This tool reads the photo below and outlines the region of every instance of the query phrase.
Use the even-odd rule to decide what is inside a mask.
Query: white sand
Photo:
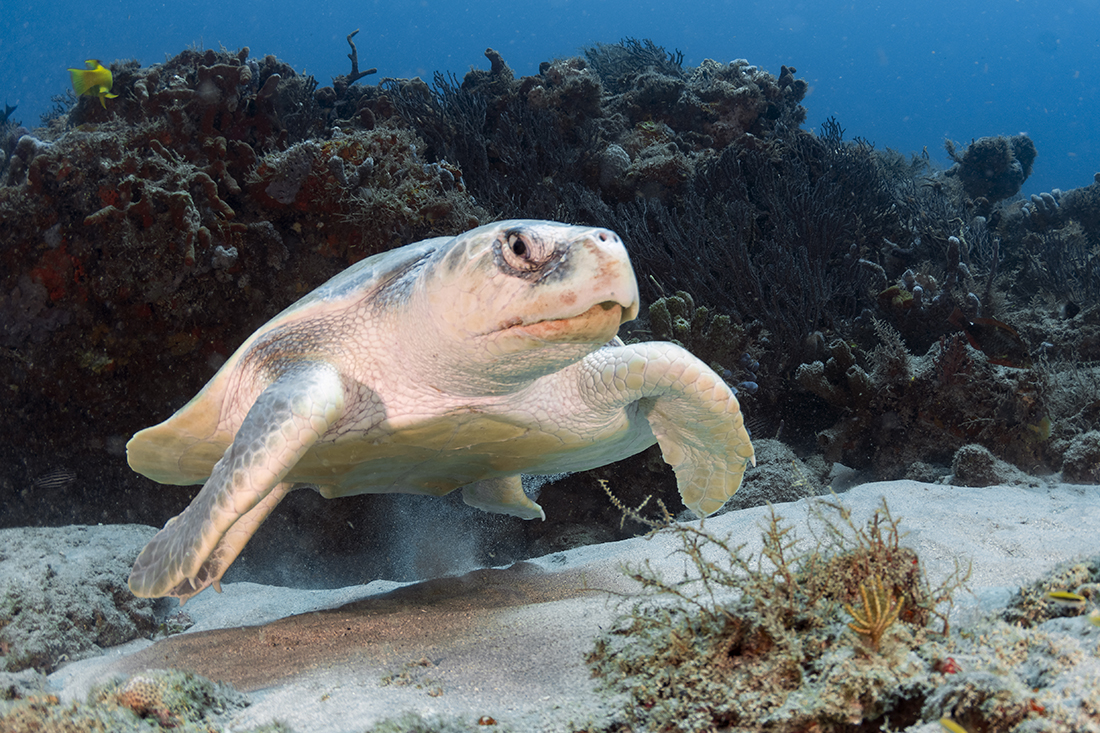
[[[361,731],[371,723],[406,711],[458,715],[472,723],[485,714],[517,730],[568,731],[609,719],[614,703],[598,693],[582,659],[596,635],[616,617],[615,601],[604,590],[630,591],[632,583],[619,572],[623,562],[640,563],[647,558],[671,578],[682,574],[683,561],[672,538],[661,536],[580,548],[514,566],[407,585],[380,582],[332,591],[306,591],[241,583],[224,585],[224,594],[203,593],[184,608],[197,623],[189,632],[158,643],[134,642],[98,658],[68,665],[50,677],[65,699],[82,698],[90,685],[110,674],[163,666],[187,667],[250,691],[254,703],[233,720],[234,729],[280,719],[299,733]],[[902,541],[919,552],[934,586],[954,569],[954,560],[973,561],[972,595],[961,596],[953,621],[957,625],[1003,603],[1018,586],[1034,580],[1060,562],[1100,553],[1100,487],[1054,484],[1037,488],[1006,487],[966,488],[902,481],[861,485],[840,496],[859,525],[886,499],[908,536]],[[731,513],[705,522],[708,529],[718,535],[730,534],[750,552],[758,551],[765,507]],[[800,537],[810,538],[805,501],[776,507]],[[406,671],[415,684],[380,686],[381,676]],[[425,657],[431,666],[414,664]]]

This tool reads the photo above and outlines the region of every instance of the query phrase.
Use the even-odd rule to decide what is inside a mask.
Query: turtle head
[[[428,308],[437,345],[447,351],[449,367],[469,371],[465,378],[480,376],[502,386],[525,381],[560,370],[606,344],[616,335],[621,324],[636,317],[639,307],[638,285],[626,250],[619,236],[608,229],[568,225],[549,221],[513,220],[487,225],[460,235],[440,248],[420,282],[419,300]]]

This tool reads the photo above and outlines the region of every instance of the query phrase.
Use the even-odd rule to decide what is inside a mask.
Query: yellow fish
[[[1087,604],[1087,599],[1080,594],[1066,591],[1051,591],[1045,595],[1047,600],[1055,605],[1071,609],[1083,609]]]
[[[939,720],[941,727],[950,733],[969,733],[969,731],[964,727],[950,718],[944,717]]]
[[[91,59],[86,61],[87,69],[68,69],[74,90],[79,95],[98,96],[101,105],[106,109],[105,98],[116,98],[118,94],[112,94],[113,78],[111,71],[103,66],[99,60]]]

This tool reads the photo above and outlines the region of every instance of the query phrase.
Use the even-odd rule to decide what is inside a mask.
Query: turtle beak
[[[603,296],[604,300],[593,306],[606,311],[617,311],[620,325],[634,319],[639,312],[640,298],[636,278],[626,249],[618,234],[606,229],[596,229],[573,247],[576,251],[575,258],[582,261],[576,266],[583,266],[590,274],[590,292],[598,297]]]
[[[611,301],[604,301],[593,306],[576,316],[541,321],[517,327],[529,340],[546,343],[577,343],[604,344],[616,335],[621,324],[632,319],[634,315],[627,315],[630,311],[617,302]],[[632,311],[636,316],[637,308],[635,304]]]
[[[637,297],[632,302],[624,306],[617,303],[611,303],[605,302],[600,306],[615,307],[619,308],[621,314],[619,326],[635,319],[639,312],[639,301]]]

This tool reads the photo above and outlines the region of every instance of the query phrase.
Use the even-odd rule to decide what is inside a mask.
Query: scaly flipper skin
[[[609,346],[593,354],[583,363],[581,393],[596,408],[610,408],[635,402],[648,421],[666,462],[673,467],[684,504],[700,517],[716,512],[739,488],[748,464],[755,465],[755,454],[735,394],[717,374],[691,353],[671,342],[648,342],[619,346]]]
[[[345,413],[345,394],[340,376],[334,368],[324,362],[302,362],[291,365],[255,400],[226,454],[219,460],[199,494],[183,513],[169,521],[139,555],[129,579],[130,590],[139,597],[177,597],[183,602],[212,584],[217,588],[222,574],[236,558],[254,532],[292,486],[282,479],[317,440]]]

